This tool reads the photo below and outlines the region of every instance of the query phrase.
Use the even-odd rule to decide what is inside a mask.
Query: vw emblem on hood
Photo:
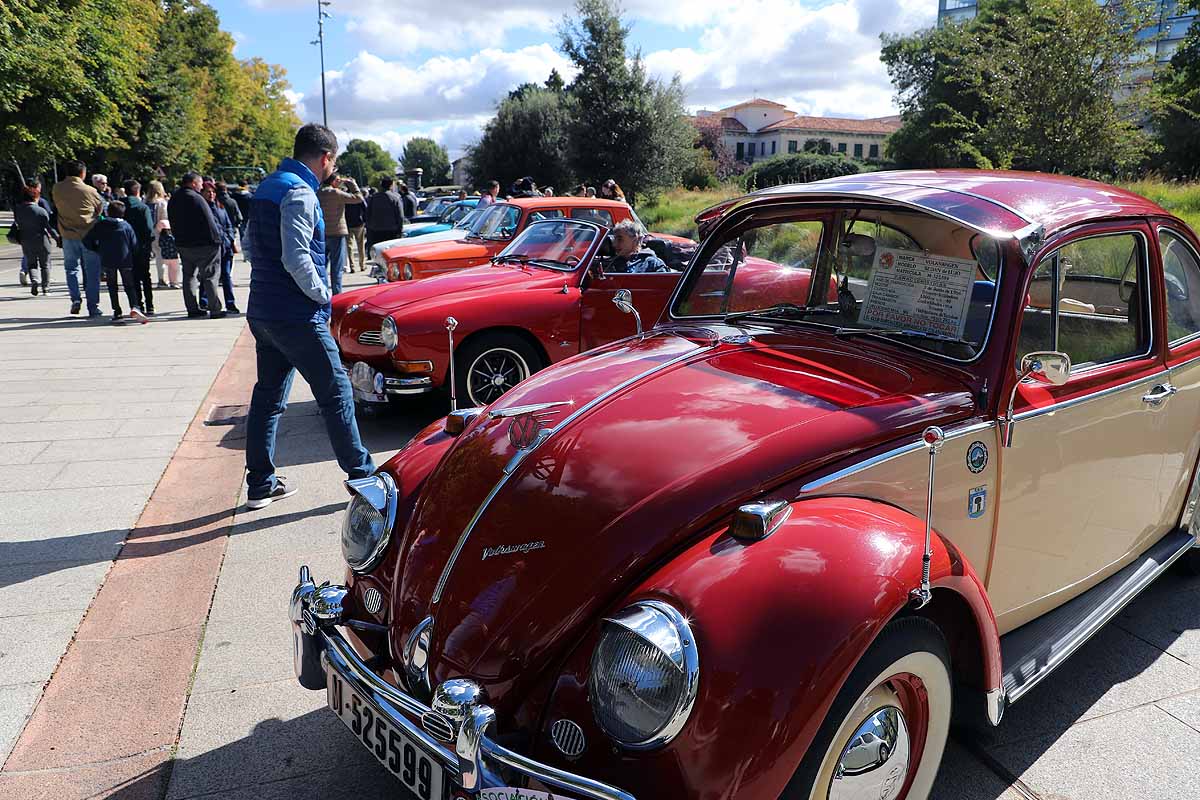
[[[522,450],[528,449],[535,444],[542,429],[540,421],[531,413],[526,413],[513,418],[508,427],[508,435],[510,443],[516,448]]]

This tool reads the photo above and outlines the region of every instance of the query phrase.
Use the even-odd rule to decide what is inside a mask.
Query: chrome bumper
[[[424,394],[434,391],[432,378],[427,376],[409,377],[392,377],[385,374],[383,381],[383,390],[386,395],[407,395]],[[352,373],[352,368],[343,363],[342,368],[349,378]]]
[[[492,709],[480,703],[463,709],[462,724],[455,726],[453,747],[444,746],[422,728],[419,719],[432,712],[432,708],[379,678],[359,656],[337,627],[342,622],[342,602],[347,592],[345,587],[313,584],[308,567],[301,567],[299,583],[292,594],[290,613],[295,639],[295,671],[300,684],[309,689],[326,689],[326,669],[331,669],[374,706],[374,711],[402,730],[423,748],[430,757],[442,764],[458,791],[472,797],[481,790],[507,785],[498,776],[497,767],[504,768],[587,800],[637,800],[634,796],[614,787],[534,761],[499,744],[487,736],[487,729],[495,718]]]

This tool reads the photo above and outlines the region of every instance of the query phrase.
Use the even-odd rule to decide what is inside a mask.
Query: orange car
[[[532,221],[557,218],[573,218],[597,223],[608,228],[627,219],[640,222],[630,206],[624,202],[594,198],[568,197],[537,197],[500,201],[486,209],[460,240],[423,243],[419,240],[394,246],[383,252],[388,281],[413,280],[463,269],[487,263]]]

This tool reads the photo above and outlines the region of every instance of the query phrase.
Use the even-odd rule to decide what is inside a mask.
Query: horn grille
[[[573,758],[582,754],[586,747],[586,740],[583,732],[579,725],[570,720],[560,719],[553,724],[551,730],[551,738],[557,749],[567,757]]]

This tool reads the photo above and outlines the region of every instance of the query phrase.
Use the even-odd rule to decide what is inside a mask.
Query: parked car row
[[[1182,221],[1148,200],[1110,186],[1058,176],[1005,172],[928,171],[866,174],[758,191],[699,214],[700,242],[651,236],[674,270],[650,275],[608,272],[611,220],[519,201],[496,206],[470,239],[384,253],[408,278],[339,295],[331,324],[360,402],[446,387],[456,406],[367,479],[353,480],[342,530],[344,581],[318,584],[305,566],[291,600],[296,672],[414,797],[587,799],[922,800],[933,788],[956,702],[962,720],[1000,726],[1006,707],[1025,696],[1176,560],[1196,567],[1200,393],[1200,240]]]

